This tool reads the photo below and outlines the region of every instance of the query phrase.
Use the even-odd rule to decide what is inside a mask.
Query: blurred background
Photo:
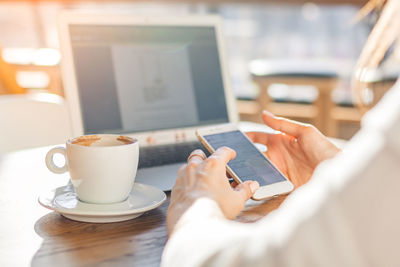
[[[353,99],[350,84],[353,68],[369,33],[376,20],[377,14],[371,14],[357,23],[353,23],[354,17],[366,1],[358,0],[321,0],[314,2],[292,0],[270,1],[266,0],[250,1],[210,1],[137,1],[133,0],[115,1],[76,0],[64,1],[0,1],[0,97],[18,94],[47,93],[63,98],[64,94],[59,65],[61,59],[56,26],[57,15],[62,9],[77,10],[102,10],[151,15],[219,14],[223,18],[231,82],[237,101],[238,109],[242,120],[260,122],[261,109],[266,109],[275,114],[314,124],[324,133],[332,137],[348,139],[358,130],[362,113]],[[365,96],[365,101],[371,106],[375,104],[383,93],[392,85],[399,72],[388,59],[370,78],[371,85]],[[12,118],[12,114],[8,112],[7,117]],[[0,98],[0,112],[2,103]]]

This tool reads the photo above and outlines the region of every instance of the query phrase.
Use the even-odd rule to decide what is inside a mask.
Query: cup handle
[[[49,170],[57,174],[61,174],[66,172],[67,170],[68,172],[68,168],[66,156],[66,151],[64,147],[55,147],[48,152],[45,159],[46,165]],[[58,153],[63,155],[65,159],[65,163],[64,166],[60,167],[59,167],[55,164],[53,160],[54,154],[56,154]]]

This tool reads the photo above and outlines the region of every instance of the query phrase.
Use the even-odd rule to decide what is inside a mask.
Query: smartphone
[[[250,139],[233,124],[222,125],[198,129],[196,132],[197,137],[207,150],[213,153],[219,148],[225,146],[231,148],[236,151],[236,158],[230,161],[227,166],[227,171],[238,184],[248,180],[256,180],[260,185],[260,187],[251,198],[255,200],[263,200],[271,198],[278,195],[288,193],[292,191],[294,187],[292,183],[276,168],[262,152],[260,152]]]

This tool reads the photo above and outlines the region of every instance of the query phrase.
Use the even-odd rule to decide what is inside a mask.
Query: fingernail
[[[270,112],[266,110],[263,110],[263,114],[273,117],[275,116]]]
[[[258,182],[254,181],[250,183],[250,188],[252,193],[254,193],[259,187],[259,186]]]

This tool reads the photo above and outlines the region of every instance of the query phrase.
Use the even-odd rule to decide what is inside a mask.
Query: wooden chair
[[[362,110],[356,106],[346,106],[336,105],[331,109],[330,114],[331,119],[333,122],[330,131],[332,134],[332,136],[339,136],[340,132],[340,126],[344,124],[352,124],[360,127],[360,123],[365,111],[375,106],[381,99],[386,92],[393,86],[397,79],[398,75],[393,75],[395,76],[379,77],[378,79],[372,80],[369,86],[372,91],[373,95],[372,101],[369,105],[366,110]]]
[[[248,119],[256,122],[260,122],[261,118],[259,114],[264,109],[268,110],[276,115],[310,123],[314,125],[326,135],[332,136],[332,129],[334,129],[331,124],[330,111],[334,105],[331,96],[333,90],[337,87],[338,81],[338,76],[336,71],[332,69],[331,64],[309,60],[255,60],[250,63],[249,70],[253,80],[258,86],[260,90],[259,95],[253,102],[249,101],[238,101],[238,109],[242,119]],[[317,99],[309,103],[287,102],[278,102],[271,98],[268,93],[268,88],[273,84],[285,84],[289,86],[312,86],[318,90],[318,95]]]
[[[322,77],[308,76],[299,77],[286,75],[262,75],[264,76],[253,75],[253,79],[258,85],[260,89],[260,94],[256,101],[261,109],[266,109],[276,115],[309,122],[315,126],[328,136],[334,136],[333,127],[331,124],[330,112],[334,105],[331,99],[331,93],[336,88],[338,81],[338,77],[329,75]],[[269,86],[274,83],[281,83],[289,85],[311,85],[318,89],[318,98],[313,102],[308,104],[298,103],[288,103],[274,102],[269,96],[267,90]]]

